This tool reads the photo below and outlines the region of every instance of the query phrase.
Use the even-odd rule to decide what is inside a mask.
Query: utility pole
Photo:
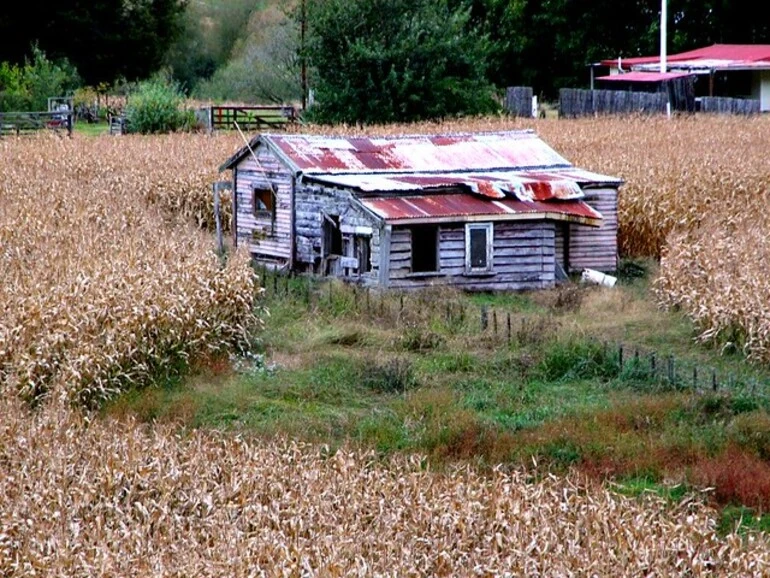
[[[301,57],[301,81],[302,103],[302,108],[303,112],[306,110],[308,90],[307,75],[306,41],[307,21],[306,0],[301,0],[301,28],[300,32],[301,36],[300,43]]]
[[[663,73],[667,72],[667,0],[662,0],[661,9],[660,36],[660,72]]]

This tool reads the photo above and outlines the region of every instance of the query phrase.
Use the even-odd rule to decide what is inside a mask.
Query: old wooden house
[[[417,135],[381,138],[362,138],[275,134],[258,135],[223,164],[220,170],[232,170],[235,244],[247,244],[257,261],[290,270],[344,278],[382,287],[409,288],[446,284],[472,290],[519,290],[551,287],[562,274],[589,268],[612,272],[617,266],[617,192],[621,180],[576,168],[529,130],[475,134]]]

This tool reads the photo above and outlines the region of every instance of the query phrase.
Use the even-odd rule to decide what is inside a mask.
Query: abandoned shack
[[[295,271],[343,278],[381,287],[414,288],[443,284],[470,290],[520,290],[552,287],[563,274],[588,268],[613,272],[617,265],[617,195],[620,179],[575,168],[530,130],[474,134],[419,135],[379,138],[330,137],[309,135],[261,134],[224,163],[220,170],[232,170],[235,244],[247,244],[258,262]]]

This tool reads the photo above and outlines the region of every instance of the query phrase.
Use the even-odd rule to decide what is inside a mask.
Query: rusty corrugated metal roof
[[[513,196],[522,201],[541,201],[579,199],[584,197],[580,184],[605,184],[616,185],[622,182],[615,178],[574,168],[546,171],[508,171],[429,174],[416,174],[310,175],[311,180],[357,190],[367,193],[378,192],[416,192],[434,189],[463,187],[481,196],[500,199]]]
[[[465,171],[512,170],[567,167],[571,164],[545,143],[531,130],[490,133],[441,135],[413,135],[397,137],[368,138],[330,137],[311,135],[264,135],[264,139],[298,171],[304,174],[317,174],[414,173],[440,173]]]
[[[377,197],[361,199],[363,205],[378,216],[392,223],[407,223],[411,221],[431,222],[472,220],[477,217],[486,220],[519,220],[548,218],[582,223],[587,225],[600,226],[602,219],[601,214],[584,202],[575,200],[546,202],[532,201],[521,201],[509,198],[498,200],[483,199],[470,194],[450,194],[424,195],[404,197]]]
[[[546,144],[531,130],[474,134],[414,135],[395,137],[365,138],[270,134],[257,136],[249,147],[268,146],[300,179],[357,191],[360,201],[374,213],[388,220],[438,220],[451,217],[461,221],[486,216],[498,219],[549,218],[599,225],[602,215],[577,199],[583,198],[583,187],[602,185],[617,186],[622,183],[620,179],[576,168]],[[248,146],[236,154],[221,167],[232,168],[248,154]]]

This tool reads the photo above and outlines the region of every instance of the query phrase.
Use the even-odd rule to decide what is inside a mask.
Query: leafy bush
[[[177,84],[162,76],[157,76],[149,80],[140,83],[135,91],[129,94],[125,110],[125,117],[129,132],[145,134],[170,133],[192,125],[190,114],[182,109],[184,101],[184,96]]]
[[[48,98],[54,96],[61,96],[70,92],[79,84],[79,77],[75,68],[65,60],[54,62],[48,59],[43,51],[34,46],[32,61],[28,61],[22,66],[12,65],[6,62],[0,63],[0,111],[46,111],[48,104]]]

